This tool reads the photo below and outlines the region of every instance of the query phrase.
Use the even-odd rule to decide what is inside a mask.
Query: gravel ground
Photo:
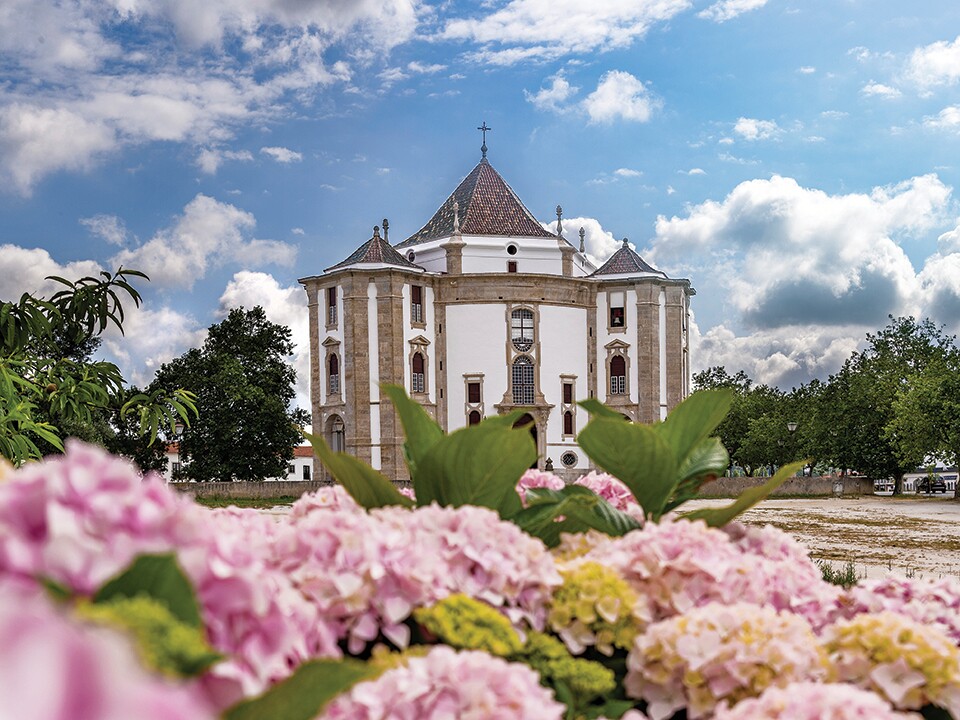
[[[761,525],[771,524],[787,532],[808,547],[813,558],[826,560],[838,567],[853,561],[859,576],[880,577],[890,574],[912,577],[960,576],[960,501],[952,498],[914,496],[900,497],[866,496],[859,498],[772,499],[761,503],[740,517],[744,522]],[[726,505],[731,501],[703,500],[685,504],[683,509]]]

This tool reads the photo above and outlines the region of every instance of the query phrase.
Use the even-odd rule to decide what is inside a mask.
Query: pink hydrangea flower
[[[684,614],[652,625],[637,638],[627,660],[628,672],[623,683],[628,696],[643,699],[648,703],[647,712],[653,720],[664,720],[683,708],[692,719],[709,716],[720,704],[757,696],[771,685],[784,685],[798,681],[822,679],[826,674],[825,657],[809,624],[800,616],[746,603],[712,604],[693,609]]]
[[[632,512],[638,509],[638,503],[627,486],[621,481],[609,474],[593,471],[575,480],[575,484],[589,488],[615,508],[619,510]]]
[[[290,515],[293,519],[304,517],[316,509],[334,509],[352,512],[359,512],[363,509],[341,485],[337,484],[326,487],[323,487],[315,491],[303,494],[298,500],[293,503]]]
[[[843,600],[844,614],[848,617],[861,613],[875,613],[885,611],[898,612],[926,625],[937,625],[960,647],[960,581],[954,578],[946,577],[938,579],[913,579],[889,577],[881,580],[863,580],[848,590]]]
[[[566,707],[554,699],[551,691],[539,685],[539,676],[528,666],[514,663],[476,651],[457,652],[446,646],[436,646],[426,656],[409,658],[404,665],[388,671],[374,681],[360,683],[328,706],[321,720],[439,720],[496,718],[500,720],[559,720],[564,717]]]
[[[123,635],[107,628],[86,625],[73,621],[53,607],[36,588],[13,587],[8,580],[0,580],[0,717],[22,720],[192,720],[214,719],[217,715],[190,686],[161,679],[143,669],[131,644]]]
[[[770,687],[760,697],[743,700],[731,708],[721,706],[717,710],[713,720],[920,720],[920,715],[895,711],[882,699],[873,693],[845,684],[803,682],[781,687]]]
[[[562,490],[565,486],[565,482],[558,476],[550,472],[541,471],[537,469],[529,469],[520,478],[516,486],[516,490],[520,497],[524,505],[526,505],[526,489],[543,488],[554,490]]]

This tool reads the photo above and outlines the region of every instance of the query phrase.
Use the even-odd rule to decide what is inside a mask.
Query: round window
[[[514,244],[511,244],[507,246],[507,253],[512,256],[516,255],[518,251],[518,247]]]
[[[407,254],[407,258],[410,262],[414,262],[416,257],[416,255],[413,251],[409,251]]]
[[[577,455],[573,452],[568,451],[562,454],[561,458],[561,462],[565,467],[570,468],[576,465],[578,460]]]

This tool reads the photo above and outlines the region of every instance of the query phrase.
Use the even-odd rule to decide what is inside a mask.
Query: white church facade
[[[592,468],[589,459],[576,444],[576,435],[589,419],[579,400],[595,397],[637,422],[660,420],[690,392],[688,327],[692,289],[689,280],[669,278],[643,261],[626,242],[599,268],[585,254],[582,228],[578,246],[564,238],[559,206],[556,233],[545,230],[487,159],[485,142],[482,158],[422,228],[396,245],[390,245],[388,221],[343,262],[299,281],[308,293],[312,424],[334,449],[348,451],[397,481],[408,478],[402,452],[403,434],[397,415],[380,390],[381,382],[402,385],[449,433],[489,416],[522,409],[537,444],[539,468],[551,465],[556,473],[574,478]]]

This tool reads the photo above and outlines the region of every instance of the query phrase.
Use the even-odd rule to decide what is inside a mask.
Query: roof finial
[[[485,139],[486,132],[493,129],[485,125],[487,124],[483,121],[482,125],[476,129],[483,131],[482,132],[483,136],[483,143],[481,147],[482,155],[483,160],[486,158],[487,150]]]
[[[561,221],[562,217],[562,207],[558,204],[556,208],[557,222],[557,227],[556,234],[560,237],[562,237],[562,230],[563,230]]]
[[[374,226],[373,231],[373,239],[379,239],[380,237],[379,233],[380,229],[380,227],[378,226]]]
[[[585,229],[581,226],[579,230],[580,244],[579,250],[581,253],[585,252],[585,244],[584,240],[585,234]]]
[[[454,213],[453,232],[456,233],[460,233],[459,208],[459,203],[455,199],[453,206]]]
[[[389,223],[387,218],[384,218],[382,222],[383,231],[383,235],[384,241],[388,241],[388,235]]]
[[[628,238],[624,237],[622,242],[622,246],[623,248],[627,248],[628,246]]]

